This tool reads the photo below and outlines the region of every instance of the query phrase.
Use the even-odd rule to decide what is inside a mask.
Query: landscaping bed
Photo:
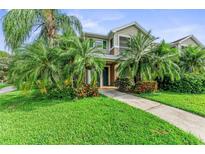
[[[57,99],[59,100],[38,98],[28,94],[24,95],[20,91],[14,92],[0,96],[0,144],[203,144],[199,139],[152,115],[141,110],[132,107],[115,100],[103,96],[97,97],[87,98],[69,101],[70,100]]]

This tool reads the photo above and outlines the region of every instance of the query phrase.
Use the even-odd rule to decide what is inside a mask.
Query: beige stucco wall
[[[129,27],[128,27],[119,31],[117,31],[114,35],[114,46],[119,46],[119,42],[117,41],[119,41],[119,37],[120,35],[129,36],[135,35],[139,30],[135,27],[137,26],[131,26]]]
[[[188,38],[190,39],[187,39],[182,42],[181,41],[181,45],[185,45],[188,46],[189,45],[194,46],[198,46],[198,45],[192,38]]]

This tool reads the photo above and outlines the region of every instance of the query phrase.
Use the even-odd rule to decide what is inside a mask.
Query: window
[[[96,40],[90,39],[90,45],[91,47],[95,47],[103,49],[106,49],[107,47],[107,41],[105,40]]]
[[[106,40],[103,40],[103,49],[106,49],[107,48],[107,44]]]
[[[101,40],[96,40],[95,43],[95,47],[100,48],[104,47],[103,46],[103,41]]]
[[[113,46],[113,37],[110,41],[110,48],[114,47]]]
[[[128,43],[130,38],[126,37],[124,37],[120,36],[119,38],[119,42],[120,48],[127,48],[128,47]]]

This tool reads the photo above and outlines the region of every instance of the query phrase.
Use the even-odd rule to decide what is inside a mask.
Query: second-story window
[[[106,49],[107,48],[107,44],[106,40],[96,40],[95,43],[95,47],[102,48],[102,49]]]
[[[95,46],[98,48],[102,48],[103,46],[103,41],[101,40],[96,40],[95,42]]]
[[[120,36],[119,39],[119,44],[120,48],[127,48],[128,47],[128,43],[130,38],[128,37],[124,37]]]

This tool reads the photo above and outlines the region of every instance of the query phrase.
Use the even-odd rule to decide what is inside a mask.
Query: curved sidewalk
[[[0,90],[0,94],[9,93],[7,92],[15,91],[17,89],[13,86],[9,86],[7,87],[1,88]]]
[[[120,101],[130,105],[132,106],[143,110],[159,117],[164,120],[189,133],[191,133],[196,136],[203,140],[204,143],[205,141],[205,118],[202,117],[183,110],[178,109],[170,106],[158,103],[159,102],[152,101],[129,94],[123,93],[118,91],[114,89],[102,89],[101,88],[100,93],[104,95]]]

